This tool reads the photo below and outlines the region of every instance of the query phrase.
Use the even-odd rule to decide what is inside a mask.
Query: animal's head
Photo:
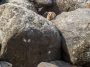
[[[47,19],[50,20],[54,19],[56,16],[55,12],[48,12],[47,15]]]
[[[90,1],[87,1],[86,6],[86,8],[90,8]]]

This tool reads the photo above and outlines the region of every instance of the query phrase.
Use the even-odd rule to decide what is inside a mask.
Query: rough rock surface
[[[0,67],[12,67],[12,64],[4,61],[0,61]]]
[[[56,12],[58,12],[58,11],[68,11],[68,10],[73,10],[75,5],[75,2],[73,0],[33,0],[33,2],[36,2],[38,5],[42,5],[42,8],[43,6],[48,6],[49,5],[49,6],[52,6],[49,9],[52,8],[51,10],[54,10],[55,11],[54,9],[56,9],[57,11]],[[47,8],[48,9],[48,8]],[[57,9],[58,9],[58,10]]]
[[[73,1],[75,4],[75,9],[80,8],[90,8],[90,0],[73,0]]]
[[[56,17],[56,19],[52,21],[63,34],[64,38],[65,38],[67,47],[70,55],[71,61],[75,64],[82,65],[86,63],[90,63],[90,9],[84,8],[82,9],[78,9],[74,11],[68,12],[64,12]]]
[[[52,5],[53,4],[53,0],[32,0],[35,2],[39,4],[48,5]]]
[[[69,11],[74,10],[78,8],[90,8],[90,0],[56,0],[56,3],[58,7],[61,11]]]
[[[75,67],[71,65],[70,64],[63,61],[52,61],[50,62],[41,62],[40,65],[39,63],[37,67]]]
[[[11,4],[16,4],[17,6],[24,7],[30,10],[33,10],[34,12],[38,12],[37,11],[33,3],[29,2],[29,0],[7,0],[5,1]]]
[[[57,67],[59,66],[46,62],[42,62],[36,67]]]
[[[56,0],[56,3],[58,7],[61,11],[69,11],[74,10],[78,8],[90,8],[90,0]]]
[[[49,21],[41,16],[40,16],[34,12],[30,10],[27,9],[27,8],[19,6],[18,5],[14,3],[15,4],[11,3],[6,3],[8,4],[4,4],[0,6],[0,36],[1,52],[0,51],[1,56],[0,57],[3,59],[8,61],[13,64],[13,67],[36,67],[36,65],[42,61],[49,61],[56,60],[60,59],[60,48],[61,44],[60,43],[61,39],[58,31],[56,27]]]
[[[60,11],[67,11],[74,10],[74,6],[75,4],[73,0],[55,0],[55,2],[58,7]]]
[[[46,62],[42,62],[36,67],[73,67],[71,65],[62,61],[52,61],[51,63]]]
[[[33,2],[37,9],[38,9],[39,9],[38,11],[40,12],[38,13],[44,13],[48,11],[53,11],[57,14],[59,14],[64,11],[65,11],[65,12],[74,10],[78,8],[90,8],[90,0],[31,0],[29,1]],[[39,11],[39,10],[42,10],[40,11]]]

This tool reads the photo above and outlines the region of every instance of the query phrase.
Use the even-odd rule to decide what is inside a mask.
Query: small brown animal
[[[48,12],[47,14],[47,18],[49,21],[55,18],[56,16],[55,12]]]
[[[86,8],[90,8],[90,3],[87,3]]]

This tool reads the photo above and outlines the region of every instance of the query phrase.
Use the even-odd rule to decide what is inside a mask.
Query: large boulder
[[[55,20],[52,21],[62,33],[66,41],[66,43],[69,53],[71,60],[73,64],[84,65],[82,64],[90,63],[90,9],[84,8],[80,9],[78,9],[74,11],[68,12],[64,12],[56,17]],[[62,46],[64,50],[66,50],[63,45]]]
[[[60,41],[61,43],[61,38],[57,29],[51,22],[41,16],[40,16],[34,12],[22,6],[22,7],[14,3],[7,3],[0,6],[0,39],[1,49],[0,56],[2,60],[7,61],[13,64],[13,67],[36,67],[36,65],[42,61],[47,61],[56,60],[60,59],[60,50],[61,46]]]

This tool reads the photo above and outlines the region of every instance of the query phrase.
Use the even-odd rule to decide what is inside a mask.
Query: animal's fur
[[[87,3],[86,7],[89,8],[90,8],[90,3]]]
[[[51,20],[55,18],[56,16],[55,12],[48,12],[47,17],[48,20]]]

